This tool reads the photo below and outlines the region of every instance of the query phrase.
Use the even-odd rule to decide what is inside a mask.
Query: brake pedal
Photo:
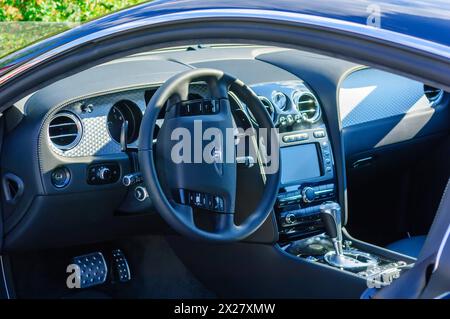
[[[121,249],[116,249],[112,251],[112,272],[113,280],[120,282],[126,282],[130,280],[131,280],[131,275],[130,270],[127,259]]]
[[[95,252],[90,254],[79,256],[73,258],[73,264],[76,264],[80,269],[80,288],[86,288],[98,285],[105,283],[107,276],[108,271],[106,262],[104,257],[101,252]]]

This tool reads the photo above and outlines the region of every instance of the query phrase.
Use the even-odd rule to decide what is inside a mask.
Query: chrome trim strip
[[[11,295],[10,297],[8,286],[6,280],[6,276],[4,268],[3,257],[4,256],[0,255],[0,265],[2,273],[3,281],[6,293],[6,295],[7,299],[11,299]]]
[[[383,41],[394,43],[398,45],[412,48],[436,55],[446,59],[450,59],[450,51],[447,46],[388,30],[376,28],[361,24],[324,17],[310,15],[302,13],[287,12],[271,10],[251,9],[202,9],[166,14],[159,16],[155,16],[119,25],[90,34],[62,45],[28,61],[0,77],[0,86],[21,73],[38,64],[50,59],[63,52],[74,48],[84,43],[95,40],[125,31],[135,29],[146,26],[155,26],[168,23],[180,22],[190,20],[204,20],[210,18],[216,19],[221,18],[229,18],[256,19],[295,23],[300,25],[323,29],[330,29],[343,32],[358,34],[358,35]]]

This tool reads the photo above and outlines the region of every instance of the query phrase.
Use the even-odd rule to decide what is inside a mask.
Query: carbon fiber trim
[[[121,145],[112,139],[109,133],[107,125],[107,116],[112,106],[120,100],[129,100],[135,103],[144,114],[146,108],[145,97],[145,91],[149,89],[136,89],[93,97],[77,101],[63,108],[58,111],[69,111],[74,113],[80,118],[83,128],[83,134],[78,144],[70,150],[63,151],[54,146],[50,140],[48,144],[53,152],[64,157],[71,157],[101,156],[121,153]],[[191,93],[195,93],[205,97],[210,96],[206,86],[201,84],[195,84],[190,87]],[[81,106],[84,105],[92,105],[92,112],[83,112]],[[133,147],[137,145],[137,141],[129,145]],[[48,134],[43,132],[49,139]],[[47,127],[43,128],[47,131]]]
[[[144,113],[145,109],[144,90],[132,90],[134,91],[123,92],[111,94],[90,98],[73,103],[63,108],[63,110],[72,112],[79,116],[83,127],[83,135],[79,143],[73,148],[67,151],[63,151],[57,148],[51,143],[49,144],[52,150],[60,156],[71,157],[78,157],[96,155],[104,155],[113,154],[121,152],[120,145],[111,138],[107,128],[107,115],[113,105],[120,100],[132,100]],[[83,105],[92,105],[92,112],[82,112],[81,107]]]
[[[343,80],[339,90],[339,108],[343,127],[347,127],[394,116],[402,115],[414,111],[430,109],[432,107],[425,96],[422,83],[393,74],[378,70],[369,68],[365,68],[351,73]]]

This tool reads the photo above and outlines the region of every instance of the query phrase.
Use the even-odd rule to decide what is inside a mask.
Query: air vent
[[[308,92],[299,92],[293,95],[293,99],[295,103],[297,111],[300,115],[302,120],[309,123],[313,123],[319,120],[321,113],[320,107],[317,100],[314,95]]]
[[[80,140],[82,135],[82,126],[80,121],[78,117],[73,113],[64,111],[65,112],[60,112],[53,116],[52,120],[50,122],[48,130],[48,135],[50,140],[55,147],[63,151],[68,150],[76,146]]]
[[[443,90],[439,89],[426,85],[424,85],[424,93],[427,98],[432,105],[439,103],[443,95]]]
[[[263,96],[259,96],[258,98],[259,98],[264,107],[265,107],[271,118],[273,118],[274,110],[274,108],[272,104],[269,99]]]

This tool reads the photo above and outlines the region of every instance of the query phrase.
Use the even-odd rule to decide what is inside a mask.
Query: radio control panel
[[[299,185],[293,190],[287,191],[283,190],[279,193],[275,207],[279,227],[280,237],[281,240],[289,240],[306,236],[310,236],[318,233],[323,230],[322,223],[320,217],[320,206],[323,202],[331,200],[336,200],[336,188],[334,183],[327,182],[325,183]]]
[[[278,206],[281,207],[291,204],[299,202],[307,203],[311,203],[328,199],[334,198],[335,187],[334,184],[326,184],[322,185],[312,186],[307,186],[303,188],[300,188],[294,191],[280,193],[277,198]]]

